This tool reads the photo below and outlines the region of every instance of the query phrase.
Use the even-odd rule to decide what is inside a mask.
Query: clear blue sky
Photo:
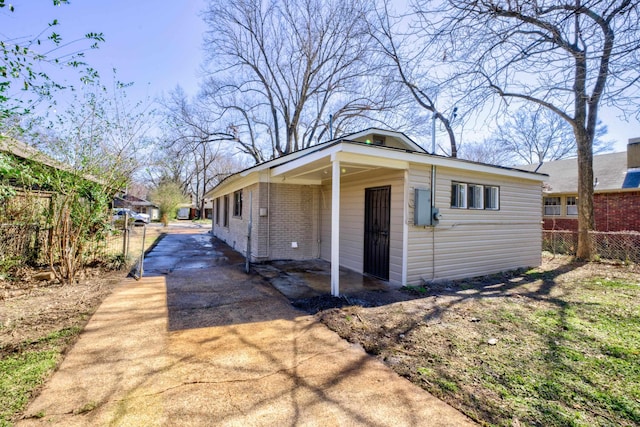
[[[0,9],[0,38],[6,40],[10,38],[35,36],[54,19],[58,19],[60,23],[56,30],[67,40],[77,39],[89,32],[103,32],[106,39],[99,49],[86,52],[86,60],[109,82],[112,68],[116,68],[119,80],[135,83],[128,96],[135,100],[149,98],[153,99],[172,90],[178,83],[189,95],[196,95],[200,78],[200,67],[203,61],[202,40],[206,27],[199,14],[206,4],[206,0],[161,1],[157,0],[72,0],[70,4],[53,7],[53,0],[14,0],[15,12]],[[601,118],[610,131],[606,138],[615,141],[614,151],[623,151],[629,138],[640,137],[640,123],[634,118],[629,123],[618,120],[614,111],[602,110]]]
[[[7,0],[15,6],[13,14],[5,8],[0,10],[0,37],[5,40],[17,37],[34,37],[56,18],[61,24],[54,29],[67,41],[79,38],[90,32],[103,33],[106,40],[98,49],[86,51],[86,61],[100,72],[106,84],[111,81],[111,69],[116,68],[118,79],[124,82],[135,82],[130,94],[132,98],[156,97],[169,91],[179,84],[190,94],[195,94],[198,86],[199,70],[202,63],[202,37],[206,28],[199,14],[206,4],[205,0],[172,1],[144,0],[111,0],[107,1],[87,0],[71,0],[70,4],[53,6],[53,0]]]

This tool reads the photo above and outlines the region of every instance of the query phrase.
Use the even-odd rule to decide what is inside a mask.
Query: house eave
[[[313,162],[322,162],[327,167],[331,164],[331,160],[336,158],[353,163],[374,165],[394,169],[408,169],[411,163],[445,167],[481,173],[496,174],[501,176],[542,182],[549,176],[542,173],[486,164],[431,154],[423,151],[418,152],[394,147],[375,146],[360,142],[342,139],[320,144],[246,169],[228,177],[207,193],[207,198],[223,192],[225,194],[258,182],[280,182],[314,184],[320,184],[319,180],[287,178],[288,174],[303,166]]]

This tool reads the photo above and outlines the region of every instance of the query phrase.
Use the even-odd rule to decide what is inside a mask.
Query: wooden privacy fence
[[[592,231],[590,235],[595,253],[601,258],[621,261],[626,262],[640,263],[640,232],[633,231],[611,232],[600,232]],[[544,230],[542,249],[557,254],[575,255],[577,247],[577,232],[573,231],[557,230]]]

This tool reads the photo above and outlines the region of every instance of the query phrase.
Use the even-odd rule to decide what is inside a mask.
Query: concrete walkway
[[[27,417],[16,425],[113,426],[392,426],[455,426],[474,425],[464,415],[397,375],[359,348],[344,341],[313,318],[295,310],[281,294],[256,275],[246,275],[243,271],[243,258],[206,234],[170,234],[149,254],[145,262],[145,276],[141,281],[126,280],[103,302],[58,370],[26,412]]]

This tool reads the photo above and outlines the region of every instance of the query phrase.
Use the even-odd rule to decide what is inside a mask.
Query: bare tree
[[[507,166],[513,164],[513,155],[505,150],[496,139],[487,138],[478,142],[467,142],[460,145],[458,154],[460,158],[477,162],[495,165]]]
[[[419,107],[424,109],[432,114],[432,120],[438,120],[444,128],[449,139],[451,157],[458,157],[458,151],[456,139],[452,124],[454,118],[456,118],[458,108],[454,105],[450,106],[451,112],[439,107],[436,102],[439,94],[448,92],[451,87],[446,81],[440,80],[433,70],[435,63],[431,49],[420,42],[422,35],[420,31],[406,30],[406,16],[394,16],[390,9],[391,0],[384,0],[378,10],[372,16],[373,20],[369,26],[372,37],[376,40],[377,46],[390,66],[393,77]],[[446,96],[442,96],[440,100],[447,99],[452,105],[455,101],[451,102],[451,92]],[[414,106],[408,102],[405,108],[412,110]],[[403,97],[399,92],[398,96]]]
[[[126,98],[127,85],[114,80],[112,91],[99,83],[84,87],[84,91],[76,95],[73,102],[66,110],[58,112],[45,128],[38,128],[32,133],[23,135],[25,140],[36,146],[52,160],[44,162],[38,161],[41,157],[34,151],[34,162],[30,162],[24,174],[31,182],[24,181],[29,187],[45,189],[51,193],[51,200],[42,215],[49,228],[48,234],[47,253],[50,268],[58,279],[65,283],[74,282],[77,273],[85,264],[87,251],[93,243],[102,241],[109,232],[108,207],[113,201],[113,197],[120,189],[124,188],[139,164],[139,153],[145,149],[148,142],[147,135],[152,125],[152,117],[147,104],[131,104]]]
[[[503,152],[509,154],[513,164],[526,164],[541,163],[575,156],[577,152],[577,145],[573,130],[569,124],[558,115],[548,109],[540,107],[532,111],[524,108],[520,109],[506,121],[498,126],[497,130],[490,138],[495,141],[495,146]],[[607,127],[600,123],[597,127],[593,142],[593,150],[594,154],[610,150],[612,143],[603,139],[607,132]]]
[[[196,102],[190,102],[182,90],[178,87],[164,103],[165,131],[165,139],[163,145],[164,152],[157,165],[161,166],[157,178],[157,182],[169,180],[182,183],[184,193],[193,195],[197,200],[196,204],[200,212],[204,213],[205,197],[206,193],[222,179],[228,176],[229,155],[228,151],[229,143],[236,140],[236,136],[232,133],[216,130],[219,126],[218,121],[210,118],[209,112]],[[241,166],[242,162],[236,160],[235,165]]]
[[[511,0],[446,0],[433,7],[430,1],[418,1],[416,7],[416,12],[439,54],[445,54],[459,85],[470,92],[476,93],[488,89],[509,103],[529,103],[549,109],[568,123],[572,128],[577,146],[579,174],[578,197],[578,224],[579,233],[577,255],[578,259],[590,259],[592,254],[589,231],[593,229],[593,142],[597,131],[599,107],[604,102],[615,105],[628,112],[629,103],[636,103],[638,94],[640,35],[638,2],[629,0],[601,1],[597,0],[537,1]]]
[[[370,3],[359,0],[263,0],[225,1],[210,1],[204,18],[210,28],[206,38],[210,76],[204,88],[205,95],[213,98],[238,134],[237,138],[243,151],[251,153],[256,161],[289,153],[309,146],[323,136],[328,136],[331,115],[337,133],[359,117],[371,115],[388,108],[384,99],[378,97],[386,91],[382,86],[374,87],[372,93],[360,90],[375,72],[376,56],[367,27]],[[259,154],[263,150],[271,150],[269,155]]]

